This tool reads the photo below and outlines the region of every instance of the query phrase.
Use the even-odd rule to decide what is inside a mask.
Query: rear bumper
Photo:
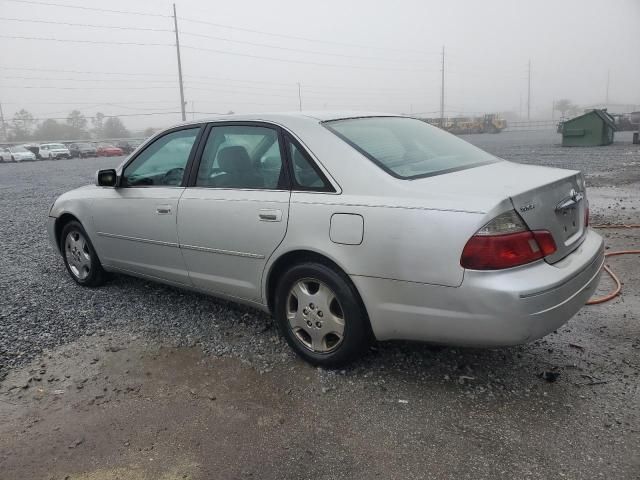
[[[552,265],[542,261],[516,268],[492,272],[466,270],[461,287],[448,287],[357,276],[352,278],[362,297],[367,309],[375,336],[380,340],[401,339],[474,346],[491,346],[510,345],[529,342],[550,333],[568,321],[590,298],[597,286],[604,261],[603,239],[596,233],[590,230],[581,246],[562,260]]]

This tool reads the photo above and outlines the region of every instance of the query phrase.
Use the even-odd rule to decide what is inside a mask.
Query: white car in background
[[[10,152],[8,147],[0,147],[0,161],[5,162],[11,161],[11,152]]]
[[[28,150],[23,146],[11,146],[0,149],[0,154],[2,161],[7,162],[33,161],[36,160],[35,154]]]
[[[42,159],[52,159],[67,158],[71,158],[69,150],[64,144],[58,143],[48,143],[46,144],[41,144],[39,147],[39,154]]]

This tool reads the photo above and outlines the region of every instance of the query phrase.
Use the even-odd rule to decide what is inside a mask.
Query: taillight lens
[[[533,262],[553,253],[556,251],[556,244],[550,232],[544,230],[536,231],[530,231],[516,212],[512,210],[498,216],[484,226],[468,241],[463,250],[461,258],[461,267],[478,270],[492,270],[509,268]]]

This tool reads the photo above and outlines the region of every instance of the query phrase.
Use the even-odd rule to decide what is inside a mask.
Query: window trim
[[[182,125],[165,130],[147,140],[143,148],[126,160],[119,170],[118,181],[117,188],[183,188],[187,185],[192,163],[194,162],[196,152],[201,144],[204,128],[204,124],[200,123]],[[123,184],[125,170],[129,165],[152,145],[165,136],[179,131],[196,129],[197,127],[198,131],[185,166],[185,172],[181,184],[176,186],[164,185],[139,185],[129,186]]]
[[[478,167],[495,163],[502,161],[497,158],[493,160],[475,163],[427,173],[410,176],[403,176],[396,173],[356,144],[330,126],[331,123],[336,123],[347,120],[351,120],[375,118],[407,118],[419,121],[423,121],[414,117],[394,116],[387,116],[382,115],[378,116],[344,118],[322,121],[321,124],[328,130],[365,157],[388,174],[397,179],[409,181],[441,175]]]
[[[197,155],[194,159],[186,187],[193,188],[223,190],[232,190],[241,191],[245,190],[256,191],[291,191],[291,176],[289,170],[289,164],[284,141],[283,129],[278,125],[266,122],[256,121],[219,121],[208,123],[203,134],[197,150]],[[197,175],[202,159],[202,155],[212,131],[214,128],[227,126],[254,127],[266,128],[276,131],[277,139],[279,146],[282,163],[285,170],[285,185],[274,188],[247,188],[227,187],[205,186],[197,185]]]
[[[293,191],[310,192],[336,193],[336,189],[308,152],[294,136],[287,132],[284,135],[285,139],[285,147],[289,168],[289,174]],[[302,154],[324,184],[324,187],[310,187],[299,184],[295,176],[294,163],[288,144],[290,143],[295,146],[301,154]]]

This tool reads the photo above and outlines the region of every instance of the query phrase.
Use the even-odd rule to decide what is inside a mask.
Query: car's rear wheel
[[[309,262],[294,266],[283,275],[276,290],[274,311],[278,327],[294,351],[307,361],[315,365],[335,367],[348,363],[360,355],[370,342],[371,338],[367,315],[356,289],[345,274],[321,263]]]
[[[104,282],[105,274],[94,248],[86,232],[80,223],[76,221],[71,221],[65,225],[62,231],[60,243],[63,257],[67,270],[74,281],[82,286],[95,287],[100,285]]]

